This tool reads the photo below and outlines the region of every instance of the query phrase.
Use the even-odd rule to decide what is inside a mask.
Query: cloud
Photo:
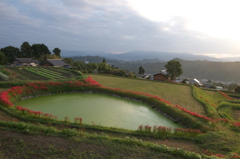
[[[0,11],[1,17],[0,36],[4,37],[4,41],[0,41],[0,47],[5,46],[4,42],[19,48],[23,41],[27,41],[31,44],[36,43],[45,43],[51,50],[55,47],[65,50],[96,50],[118,52],[136,50],[168,51],[175,52],[208,53],[222,53],[236,48],[235,44],[226,40],[219,40],[200,33],[187,30],[186,25],[188,21],[182,17],[173,17],[167,22],[153,22],[143,17],[131,8],[127,1],[111,0],[50,0],[33,1],[31,0],[18,0],[17,2],[13,0],[4,0],[0,2]]]

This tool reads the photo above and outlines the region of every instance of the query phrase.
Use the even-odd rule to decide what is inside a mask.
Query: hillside
[[[73,80],[69,82],[57,83],[46,81],[38,82],[22,87],[15,87],[10,92],[14,95],[10,94],[13,101],[22,97],[14,96],[15,90],[20,95],[22,91],[31,92],[36,95],[40,95],[46,93],[59,93],[69,91],[79,91],[94,90],[100,93],[110,94],[114,92],[118,95],[127,95],[128,98],[137,98],[142,100],[147,103],[152,101],[156,107],[155,109],[168,116],[174,117],[176,122],[180,122],[186,128],[199,129],[198,133],[189,133],[191,129],[185,129],[177,131],[174,133],[163,130],[148,131],[147,127],[136,131],[99,126],[94,124],[88,125],[52,119],[45,116],[40,117],[27,112],[32,110],[16,109],[13,107],[8,108],[1,100],[0,107],[0,158],[64,158],[150,158],[161,158],[166,159],[170,158],[185,159],[216,159],[219,157],[234,158],[240,157],[240,141],[239,128],[232,125],[240,119],[238,112],[240,109],[239,104],[239,100],[232,100],[225,94],[218,92],[205,91],[201,89],[187,85],[163,82],[159,82],[112,76],[94,75],[90,75],[95,81],[90,78],[86,79],[81,82]],[[163,99],[170,101],[172,105],[166,105]],[[161,99],[158,107],[156,99]],[[32,86],[38,89],[31,90]],[[96,81],[102,85],[100,88]],[[165,110],[172,110],[170,113]],[[135,92],[144,92],[139,94]]]
[[[205,61],[197,60],[193,61],[187,60],[183,60],[178,58],[175,60],[179,60],[181,62],[183,71],[182,77],[185,78],[190,78],[207,79],[215,81],[220,81],[231,82],[240,83],[240,76],[239,72],[240,62],[229,62],[207,61],[203,60]],[[165,69],[164,65],[168,62],[156,58],[154,59],[149,59],[130,61],[114,60],[110,59],[106,59],[107,63],[108,63],[117,67],[120,69],[127,70],[137,73],[138,73],[140,65],[144,68],[145,72],[146,73],[151,74],[155,74],[160,72],[160,70],[164,70]],[[75,61],[84,61],[85,59],[89,62],[101,62],[104,58],[105,57],[93,56],[83,56],[81,57],[73,57],[74,62]]]
[[[178,59],[176,60],[179,60],[182,65],[183,74],[182,75],[183,77],[194,78],[203,79],[207,79],[215,81],[220,81],[233,82],[240,83],[240,73],[239,75],[240,62],[224,62],[204,61],[189,61]],[[145,73],[150,73],[154,74],[160,72],[158,71],[163,70],[165,69],[164,65],[168,62],[148,62],[150,63],[143,62],[146,60],[141,60],[143,61],[126,62],[122,62],[116,63],[115,61],[114,65],[122,69],[138,72],[139,67],[141,66],[145,69]]]

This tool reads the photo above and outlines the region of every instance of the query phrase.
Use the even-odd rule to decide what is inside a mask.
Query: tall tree
[[[15,47],[11,46],[7,46],[7,47],[1,49],[0,51],[2,51],[5,55],[7,58],[9,63],[12,63],[15,59],[16,58],[19,56],[19,49]]]
[[[58,48],[54,48],[53,53],[60,58],[61,56],[60,57],[61,50]]]
[[[51,53],[48,48],[45,44],[33,44],[32,47],[32,53],[33,57],[38,58],[42,57],[45,55],[50,55]],[[42,54],[43,56],[41,56]]]
[[[171,79],[172,80],[174,80],[178,77],[183,73],[181,66],[182,66],[180,62],[176,60],[171,60],[163,67],[165,67],[167,72]]]
[[[141,66],[140,65],[138,74],[144,74],[145,72],[144,68]]]
[[[22,57],[31,58],[32,56],[32,48],[29,44],[28,42],[23,42],[23,43],[20,48],[20,56]]]

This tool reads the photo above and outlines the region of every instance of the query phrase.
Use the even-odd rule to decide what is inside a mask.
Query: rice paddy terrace
[[[164,158],[162,159],[175,158],[179,159],[194,158],[198,159],[207,158],[211,159],[220,158],[240,158],[240,130],[237,125],[240,121],[239,113],[240,109],[239,105],[240,101],[232,98],[221,92],[213,92],[205,91],[201,89],[179,84],[141,80],[110,76],[94,75],[89,75],[106,89],[123,92],[142,92],[141,96],[146,95],[150,97],[161,98],[170,102],[175,109],[179,109],[182,111],[176,111],[182,114],[186,114],[197,122],[206,126],[209,130],[193,135],[188,134],[189,129],[171,136],[171,132],[161,132],[160,136],[154,134],[154,131],[160,131],[154,128],[153,132],[149,131],[149,127],[142,127],[141,130],[133,131],[122,129],[111,128],[98,126],[93,124],[76,126],[76,123],[70,123],[66,121],[58,121],[48,120],[44,118],[40,120],[28,120],[28,118],[35,119],[25,114],[20,115],[26,117],[22,118],[17,115],[11,114],[12,108],[8,111],[4,106],[0,104],[1,109],[0,114],[0,158]],[[12,73],[8,76],[13,76],[20,80],[20,76],[24,76],[24,80],[28,79],[35,80],[30,76],[41,77],[43,81],[48,81],[52,79],[74,79],[77,75],[71,72],[64,72],[64,69],[48,68],[27,67],[25,68],[5,68]],[[0,91],[5,91],[7,88],[0,88]],[[21,75],[21,70],[27,74]]]
[[[9,67],[5,68],[1,68],[10,73],[9,74],[10,79],[15,80],[44,80],[61,79],[74,78],[80,75],[75,72],[71,71],[68,69],[59,68],[55,67]]]

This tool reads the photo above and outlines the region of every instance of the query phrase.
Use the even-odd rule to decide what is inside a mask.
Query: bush
[[[9,79],[9,77],[0,71],[0,79],[5,81]]]
[[[239,86],[235,88],[235,92],[238,93],[240,93],[240,86]]]
[[[1,69],[0,72],[1,72],[6,75],[11,75],[11,73],[5,69]]]

